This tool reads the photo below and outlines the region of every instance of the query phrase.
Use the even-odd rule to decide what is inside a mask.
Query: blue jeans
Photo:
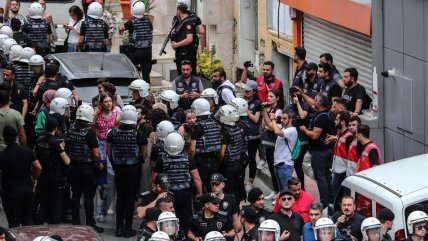
[[[72,43],[68,42],[68,52],[77,52],[77,47],[78,43],[76,42],[77,43]]]
[[[332,203],[334,198],[331,191],[331,185],[332,175],[330,169],[333,157],[333,152],[332,148],[324,151],[314,150],[311,151],[311,164],[316,182],[317,184],[321,202],[324,207],[327,207],[329,203]]]
[[[292,175],[294,168],[294,166],[292,165],[288,165],[283,162],[279,164],[278,163],[275,167],[275,171],[278,185],[280,191],[283,189],[288,187],[288,180]]]

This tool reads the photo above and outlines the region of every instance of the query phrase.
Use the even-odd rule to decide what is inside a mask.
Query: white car
[[[346,195],[350,195],[356,199],[357,209],[361,214],[367,217],[370,216],[377,217],[380,210],[384,207],[390,208],[395,215],[394,223],[392,229],[389,233],[395,241],[402,240],[408,236],[408,232],[406,224],[408,215],[415,210],[420,210],[428,213],[428,154],[424,154],[388,163],[360,172],[348,177],[344,180],[336,198],[335,205],[336,212],[340,210],[340,202],[342,197]]]

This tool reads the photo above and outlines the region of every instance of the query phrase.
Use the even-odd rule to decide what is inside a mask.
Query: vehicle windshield
[[[420,211],[422,211],[428,214],[428,200],[426,200],[421,202],[420,202],[407,207],[406,206],[405,213],[405,222],[403,223],[407,223],[407,218],[411,212],[419,210]],[[407,232],[409,232],[408,229],[407,230]],[[426,238],[428,235],[427,233]],[[406,227],[407,228],[407,224]]]

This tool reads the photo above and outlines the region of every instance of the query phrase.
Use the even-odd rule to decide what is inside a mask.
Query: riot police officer
[[[155,207],[151,207],[146,210],[146,214],[140,226],[140,228],[138,232],[138,241],[148,241],[156,231],[157,230],[157,226],[156,222],[157,222],[159,216],[162,212],[161,210]],[[169,238],[167,234],[166,237],[166,241],[169,241]]]
[[[264,221],[260,224],[260,225],[258,229],[258,241],[278,241],[280,240],[280,236],[284,236],[282,240],[285,240],[289,238],[289,233],[285,235],[286,231],[284,231],[282,235],[280,232],[280,227],[278,223],[274,220],[269,219]]]
[[[212,88],[207,88],[202,92],[200,97],[208,100],[210,104],[210,107],[211,117],[214,117],[215,114],[218,110],[218,105],[219,97],[217,93],[217,91]]]
[[[183,60],[187,60],[191,62],[192,70],[196,71],[197,38],[196,33],[196,28],[190,16],[190,0],[177,0],[177,15],[179,19],[178,24],[175,25],[171,35],[171,46],[176,50],[175,56],[176,64],[178,73],[181,75],[181,71],[180,67]]]
[[[224,241],[226,240],[223,235],[223,234],[219,233],[221,232],[216,231],[212,231],[208,233],[205,237],[204,241]]]
[[[132,98],[132,102],[129,104],[134,105],[139,104],[149,109],[152,109],[152,104],[149,99],[150,97],[150,86],[148,83],[141,79],[137,79],[133,81],[132,81],[128,88],[131,93],[130,94]]]
[[[106,45],[109,45],[108,26],[102,19],[103,12],[103,8],[101,4],[97,2],[94,2],[89,5],[87,13],[87,19],[85,19],[81,26],[80,32],[79,45],[82,51],[89,52],[106,52],[107,50]]]
[[[32,56],[35,55],[35,51],[32,48],[26,47],[19,52],[19,58],[17,61],[13,61],[13,66],[15,67],[16,71],[16,75],[15,77],[17,82],[21,84],[25,87],[25,93],[28,93],[31,89],[30,82],[31,84],[32,71],[29,64],[29,61]]]
[[[170,241],[180,241],[185,240],[185,236],[180,232],[179,224],[179,220],[173,212],[172,212],[167,211],[160,214],[157,221],[157,229],[164,232],[168,234],[170,238]]]
[[[40,206],[38,214],[38,219],[36,223],[42,224],[46,221],[50,224],[59,224],[61,215],[65,183],[67,167],[70,163],[70,159],[64,150],[64,141],[55,136],[58,129],[58,123],[56,119],[52,117],[48,117],[45,122],[45,132],[37,139],[35,147],[35,153],[36,153],[43,170],[36,186],[36,194],[37,198],[40,202]]]
[[[149,241],[168,241],[170,240],[168,234],[165,234],[167,233],[160,231],[158,231],[154,233],[153,234],[150,239],[147,240]]]
[[[240,128],[236,124],[239,118],[236,108],[230,105],[225,105],[219,108],[219,119],[223,126],[222,131],[222,135],[221,148],[219,158],[221,165],[221,172],[226,179],[225,192],[235,195],[240,202],[241,200],[240,192],[245,192],[242,174],[243,175],[245,173],[242,168],[240,161],[241,156],[244,145]]]
[[[128,238],[135,235],[136,231],[132,229],[132,225],[134,210],[134,203],[141,175],[141,167],[147,154],[147,138],[137,131],[136,127],[138,114],[134,106],[128,105],[122,109],[120,126],[111,130],[107,136],[107,146],[106,151],[109,158],[115,171],[115,180],[117,196],[116,207],[116,236]]]
[[[104,168],[100,161],[100,151],[98,142],[95,131],[89,127],[92,122],[93,122],[95,113],[93,108],[89,105],[83,104],[77,109],[76,116],[76,121],[74,125],[72,125],[66,139],[66,152],[71,160],[69,178],[71,185],[73,195],[72,196],[72,223],[76,225],[80,225],[80,200],[83,193],[86,221],[86,225],[91,226],[98,232],[104,232],[103,228],[96,226],[94,216],[94,198],[96,190],[96,180],[97,172],[101,171]]]
[[[192,105],[192,111],[195,115],[197,119],[194,125],[194,129],[191,135],[191,143],[189,149],[189,156],[195,162],[201,177],[205,192],[211,190],[209,184],[211,175],[218,172],[219,168],[217,157],[218,152],[220,151],[221,137],[220,130],[215,120],[209,117],[211,113],[210,110],[210,103],[205,99],[199,97]]]
[[[152,53],[153,31],[153,26],[149,19],[144,16],[145,11],[145,7],[144,3],[140,1],[135,1],[131,6],[131,14],[133,17],[133,19],[127,21],[124,25],[119,28],[119,32],[121,33],[128,29],[129,33],[129,47],[128,52],[132,61],[133,61],[134,65],[140,65],[142,73],[143,78],[146,82],[150,84],[150,74],[152,67]]]
[[[165,105],[167,106],[168,112],[171,122],[174,126],[174,129],[177,130],[184,121],[184,111],[182,108],[178,107],[178,102],[180,98],[176,92],[172,90],[165,90],[160,94],[160,98]]]
[[[162,157],[162,156],[165,152],[164,151],[164,143],[166,136],[170,133],[174,131],[174,125],[169,121],[165,120],[156,125],[156,135],[157,137],[156,142],[152,147],[150,157],[150,167],[153,169],[155,166],[157,160]]]
[[[33,2],[30,6],[28,10],[29,14],[29,18],[28,22],[24,23],[22,30],[27,33],[28,36],[31,40],[38,55],[44,56],[50,53],[50,44],[54,42],[54,37],[52,33],[52,30],[47,20],[43,18],[44,10],[41,4],[37,2]]]
[[[181,221],[182,230],[186,233],[188,229],[190,220],[192,213],[192,200],[191,181],[193,181],[196,191],[196,199],[202,194],[202,186],[199,174],[193,161],[188,159],[188,154],[183,152],[185,142],[183,136],[177,132],[171,132],[165,139],[164,148],[165,152],[160,159],[156,161],[156,165],[152,173],[154,179],[159,173],[165,173],[168,177],[170,183],[169,190],[174,194],[174,204],[177,216]]]
[[[218,213],[220,200],[214,193],[205,193],[200,199],[205,208],[200,212],[196,213],[192,218],[189,231],[187,235],[188,239],[192,241],[199,241],[200,239],[204,239],[207,234],[212,231],[217,231],[223,233],[225,238],[232,238],[235,236],[235,232],[233,228],[232,220],[228,217]]]

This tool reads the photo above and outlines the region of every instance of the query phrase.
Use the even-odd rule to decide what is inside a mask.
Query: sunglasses
[[[422,226],[417,226],[416,229],[419,230],[425,229],[426,231],[427,227],[426,225],[420,225]]]
[[[289,201],[293,200],[293,197],[285,197],[280,199],[282,200],[280,201]]]

